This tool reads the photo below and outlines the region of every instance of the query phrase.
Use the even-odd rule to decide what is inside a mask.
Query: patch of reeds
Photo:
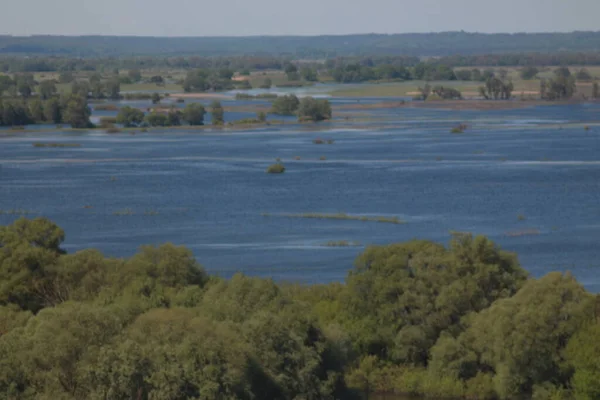
[[[133,215],[134,215],[134,213],[130,208],[126,208],[126,209],[119,210],[112,213],[112,215],[118,216]]]
[[[323,244],[322,246],[327,247],[357,247],[362,245],[358,242],[354,241],[341,240],[339,241],[330,241]]]
[[[451,129],[451,133],[457,134],[464,133],[465,131],[468,127],[466,124],[462,123],[456,126]]]
[[[112,134],[116,133],[120,133],[121,131],[120,129],[114,126],[112,126],[107,128],[106,129],[106,133]]]
[[[322,139],[318,138],[313,140],[313,144],[333,144],[334,142],[334,140],[332,139]]]
[[[47,143],[35,142],[37,143],[33,143],[33,147],[40,148],[74,148],[81,147],[81,144],[75,143]]]
[[[285,172],[285,168],[282,164],[278,162],[278,163],[270,165],[267,169],[266,172],[272,174],[280,174]]]
[[[0,209],[0,215],[13,215],[24,216],[32,214],[34,214],[34,212],[30,210],[22,209],[14,209],[4,210]]]
[[[519,237],[526,236],[539,235],[540,233],[541,232],[537,229],[527,229],[525,230],[514,231],[508,232],[507,231],[506,236],[511,237]]]
[[[527,219],[526,218],[523,214],[519,214],[517,217],[517,218],[519,221],[523,221]]]
[[[262,213],[263,216],[278,216],[292,218],[322,219],[341,220],[350,220],[368,222],[377,222],[384,223],[401,224],[406,223],[397,217],[379,216],[367,216],[351,215],[344,213],[329,214],[321,213],[313,213],[291,214],[276,214],[274,215],[266,213]]]

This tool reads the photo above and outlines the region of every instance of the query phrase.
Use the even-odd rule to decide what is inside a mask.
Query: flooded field
[[[189,246],[209,272],[229,277],[236,272],[306,283],[341,281],[364,246],[406,241],[417,237],[447,243],[453,230],[487,235],[507,250],[517,252],[522,265],[536,277],[553,270],[570,270],[590,290],[600,292],[600,124],[600,106],[583,104],[490,111],[455,111],[415,108],[376,108],[362,110],[356,115],[313,126],[296,124],[292,118],[282,125],[263,126],[249,131],[175,128],[139,133],[108,134],[98,129],[80,133],[47,128],[42,132],[13,132],[0,136],[0,224],[8,224],[21,215],[50,217],[67,232],[65,247],[70,252],[94,246],[110,256],[128,256],[140,245],[168,242]],[[288,218],[290,214],[345,214],[356,218]],[[278,157],[286,167],[285,174],[273,175],[264,172]],[[356,98],[333,99],[334,108],[359,102]],[[254,116],[249,112],[226,113],[226,121]],[[65,143],[79,146],[34,147],[34,143]],[[449,133],[453,127],[464,122],[469,127],[461,134]],[[378,223],[374,217],[396,218],[403,223]],[[249,102],[229,100],[223,106],[242,106]],[[352,246],[332,246],[327,243],[346,241]],[[362,99],[362,104],[379,102],[383,99]],[[330,140],[332,144],[314,144],[316,139]],[[95,113],[94,117],[115,115],[104,111]]]

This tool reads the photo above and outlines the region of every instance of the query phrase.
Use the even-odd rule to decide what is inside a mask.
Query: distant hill
[[[540,33],[492,34],[460,32],[444,32],[420,34],[370,34],[327,36],[272,36],[250,37],[179,37],[175,38],[159,37],[112,36],[0,36],[0,54],[87,56],[181,55],[216,56],[247,55],[289,55],[297,57],[315,58],[341,56],[390,55],[432,56],[464,55],[517,52],[600,51],[600,32]]]

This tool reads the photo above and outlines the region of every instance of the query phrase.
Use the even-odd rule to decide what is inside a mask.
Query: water
[[[600,293],[600,157],[600,125],[593,124],[600,114],[598,105],[573,105],[498,111],[454,111],[411,108],[356,110],[370,118],[352,123],[342,120],[320,125],[321,130],[294,123],[245,132],[165,130],[148,133],[108,135],[101,131],[16,133],[0,138],[0,210],[25,209],[52,219],[68,233],[64,248],[71,252],[94,246],[110,256],[131,256],[141,244],[159,244],[167,241],[188,246],[209,272],[227,277],[238,271],[251,275],[306,283],[343,281],[355,258],[369,244],[384,244],[422,238],[448,243],[451,231],[468,231],[487,235],[507,250],[517,252],[522,265],[536,277],[553,270],[570,271],[590,290]],[[396,216],[407,222],[401,225],[359,221],[292,219],[281,216],[286,213],[339,213]],[[267,175],[264,170],[279,156],[288,170],[282,175]],[[33,148],[33,142],[81,143],[80,148]],[[323,246],[327,241],[359,241],[361,247],[334,248]],[[467,122],[472,126],[462,135],[448,133],[459,122]],[[333,145],[314,145],[314,138],[335,139]],[[10,224],[17,216],[0,214],[0,224]],[[128,208],[134,215],[113,215]],[[355,99],[339,99],[335,103],[349,104]]]

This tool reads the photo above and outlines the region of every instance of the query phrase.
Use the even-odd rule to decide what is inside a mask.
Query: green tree
[[[294,64],[290,63],[287,63],[284,69],[284,71],[289,81],[295,81],[299,80],[300,76],[298,72],[298,68]]]
[[[190,125],[204,125],[204,117],[206,112],[204,107],[198,103],[191,103],[187,104],[183,111],[182,119]]]
[[[294,115],[298,109],[300,101],[296,95],[292,94],[280,96],[275,99],[272,104],[271,113],[279,115]]]
[[[155,92],[155,93],[152,94],[151,100],[153,104],[157,104],[160,103],[161,99],[161,98],[160,94]]]
[[[597,99],[600,98],[600,87],[598,83],[599,82],[594,82],[592,86],[592,97],[593,99]]]
[[[118,78],[113,78],[106,82],[105,86],[107,94],[107,97],[112,100],[116,100],[120,99],[120,82]]]
[[[88,82],[84,81],[78,81],[74,80],[71,86],[71,92],[73,95],[77,95],[86,98],[88,98],[90,91],[90,86]]]
[[[261,84],[260,88],[265,89],[270,89],[272,86],[272,80],[269,78],[265,78],[262,85]]]
[[[316,122],[331,119],[332,115],[331,105],[327,99],[315,99],[312,97],[304,97],[300,102],[298,109],[298,119],[301,120],[313,121]]]
[[[70,124],[74,128],[87,128],[91,126],[89,118],[91,114],[91,110],[87,103],[87,99],[76,95],[72,95],[64,99],[64,103],[63,122]]]
[[[129,127],[138,126],[143,122],[144,118],[144,114],[141,110],[129,106],[125,106],[120,109],[117,118],[117,123],[123,124],[125,127]]]
[[[56,262],[59,256],[63,252],[60,246],[64,239],[64,232],[57,226],[47,219],[39,218],[28,220],[21,218],[10,226],[0,227],[0,246],[3,250],[0,254],[0,300],[1,305],[14,304],[25,310],[37,311],[45,305],[44,295],[38,290],[39,284],[45,278],[45,270]]]
[[[590,323],[574,335],[569,342],[566,351],[566,359],[569,365],[573,368],[574,372],[571,382],[574,392],[575,399],[580,400],[590,400],[600,398],[600,381],[598,378],[600,375],[600,342],[598,339],[600,336],[600,323]]]
[[[467,379],[474,377],[478,371],[491,373],[496,393],[502,399],[509,399],[521,395],[532,393],[535,385],[554,384],[566,384],[570,376],[563,371],[565,347],[570,338],[584,326],[593,316],[594,300],[569,274],[552,273],[536,281],[531,280],[513,297],[498,301],[472,318],[467,329],[456,339],[447,336],[432,349],[432,368],[439,373]]]
[[[538,68],[532,66],[529,66],[522,68],[520,72],[520,75],[523,80],[530,80],[535,78],[539,72]]]
[[[48,99],[52,97],[56,94],[57,90],[55,84],[53,80],[45,80],[40,83],[39,89],[39,93],[42,100],[44,100]]]
[[[145,122],[149,125],[154,127],[159,126],[167,126],[168,122],[168,120],[167,115],[157,112],[151,112],[145,116]]]
[[[141,73],[139,69],[129,69],[127,75],[131,80],[132,82],[136,82],[136,83],[141,81],[142,77]]]
[[[215,125],[223,125],[224,121],[224,110],[220,102],[216,100],[211,103],[211,116],[212,124]]]
[[[29,102],[29,110],[32,120],[37,123],[45,121],[43,105],[41,101],[39,99],[35,99]]]
[[[59,124],[63,122],[62,117],[62,111],[61,106],[59,100],[55,98],[51,98],[44,102],[44,119],[49,122],[53,122],[54,123]]]
[[[182,115],[181,111],[180,111],[176,109],[171,109],[167,114],[167,125],[170,126],[177,126],[181,125],[181,119]]]
[[[27,98],[31,96],[33,92],[33,89],[31,83],[25,80],[21,79],[19,79],[17,85],[17,89],[19,93],[22,97]]]
[[[317,72],[313,69],[308,67],[305,67],[301,69],[300,74],[304,80],[311,82],[314,82],[318,80]]]
[[[257,112],[257,117],[256,117],[258,121],[262,123],[266,122],[267,118],[267,114],[263,111],[259,111],[261,112]]]
[[[74,77],[72,73],[73,72],[67,71],[63,71],[65,72],[61,72],[59,76],[58,81],[63,84],[67,84],[72,82],[74,81]]]

